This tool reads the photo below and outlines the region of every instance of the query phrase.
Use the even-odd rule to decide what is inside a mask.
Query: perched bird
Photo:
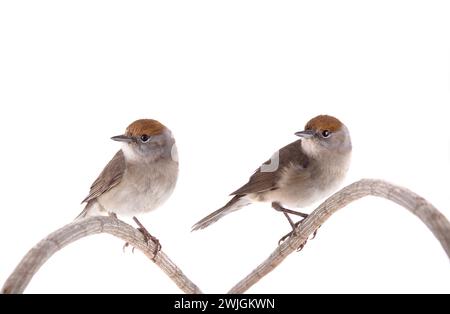
[[[349,168],[352,146],[349,132],[346,126],[333,116],[321,115],[310,120],[306,125],[304,131],[295,133],[300,139],[280,149],[270,160],[266,162],[250,177],[249,182],[231,194],[233,198],[224,206],[202,219],[193,226],[191,230],[199,230],[207,227],[224,216],[243,207],[255,202],[270,202],[275,210],[283,212],[294,230],[296,226],[287,214],[293,214],[305,218],[309,215],[286,208],[302,208],[332,194],[343,180]]]
[[[93,215],[99,215],[103,214],[132,216],[154,210],[163,204],[173,192],[177,181],[178,173],[178,161],[175,140],[170,130],[158,121],[150,119],[140,119],[130,124],[127,128],[125,134],[112,137],[112,140],[122,142],[122,147],[106,166],[91,186],[89,194],[83,201],[87,205],[77,218]],[[144,228],[144,235],[155,240]],[[135,221],[143,228],[143,227],[134,216]]]

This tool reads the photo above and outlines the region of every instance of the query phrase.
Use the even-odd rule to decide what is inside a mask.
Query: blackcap
[[[282,148],[268,161],[260,166],[250,178],[248,182],[230,195],[234,196],[226,205],[205,217],[193,226],[192,231],[205,228],[226,215],[243,207],[255,202],[270,202],[273,208],[284,213],[294,229],[295,225],[288,214],[294,214],[306,218],[306,214],[286,208],[303,208],[321,199],[331,195],[343,180],[348,170],[351,157],[352,146],[349,132],[346,126],[336,118],[328,115],[320,115],[310,120],[302,131],[295,133],[300,139]]]
[[[173,192],[177,181],[178,173],[178,162],[175,141],[170,130],[158,121],[150,119],[143,119],[132,122],[127,128],[126,132],[122,135],[112,137],[112,140],[122,142],[122,147],[106,166],[92,185],[89,194],[83,201],[87,205],[77,218],[80,218],[91,215],[106,214],[132,216],[154,210],[163,204]],[[141,230],[145,235],[154,239],[146,230]]]

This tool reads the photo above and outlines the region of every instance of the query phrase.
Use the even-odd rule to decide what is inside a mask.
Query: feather
[[[261,165],[250,178],[248,182],[240,188],[232,193],[230,195],[243,195],[262,192],[271,190],[275,190],[279,188],[278,184],[287,166],[291,166],[293,161],[298,163],[299,167],[306,168],[309,163],[309,158],[301,151],[301,140],[298,140],[280,149],[279,152],[278,167],[271,172],[263,171],[264,170]],[[268,160],[263,165],[269,165],[273,160]]]
[[[119,150],[112,159],[106,166],[98,177],[91,186],[90,191],[88,195],[81,203],[88,203],[94,200],[120,183],[125,171],[125,159],[122,150]]]

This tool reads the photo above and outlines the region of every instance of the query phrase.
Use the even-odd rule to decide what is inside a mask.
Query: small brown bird
[[[122,149],[118,151],[91,186],[89,194],[83,201],[87,205],[77,218],[93,215],[99,215],[103,214],[133,216],[137,214],[151,211],[162,205],[172,193],[176,185],[178,174],[178,164],[177,151],[174,138],[170,130],[158,121],[150,119],[141,119],[134,122],[127,127],[125,134],[112,137],[112,139],[123,143]],[[143,228],[142,233],[156,241],[143,227],[134,216],[135,221]]]
[[[287,214],[293,214],[305,218],[309,215],[295,211],[284,207],[299,208],[305,207],[332,194],[343,180],[349,168],[352,146],[349,132],[346,126],[333,116],[321,115],[310,120],[306,125],[305,130],[294,134],[302,138],[280,149],[271,160],[266,162],[250,177],[249,182],[231,194],[233,198],[224,206],[202,219],[193,226],[192,230],[203,229],[228,214],[254,202],[271,202],[274,209],[283,212],[294,230],[296,226]]]

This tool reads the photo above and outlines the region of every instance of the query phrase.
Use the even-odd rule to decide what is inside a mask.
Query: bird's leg
[[[290,232],[285,235],[279,240],[278,245],[280,245],[287,239],[294,235],[296,235],[295,228],[303,221],[298,221],[294,226],[294,230]],[[298,252],[302,251],[308,240],[305,240],[297,249]]]
[[[138,230],[144,235],[145,239],[147,242],[151,240],[151,241],[155,243],[155,248],[153,254],[154,254],[153,259],[154,262],[157,255],[157,254],[161,249],[161,245],[159,239],[158,239],[149,233],[148,231],[142,224],[134,215],[133,218],[134,222],[140,227],[136,229]]]
[[[294,233],[295,231],[296,226],[295,224],[289,215],[285,212],[283,212],[283,213],[287,219],[291,226],[293,230]]]
[[[117,216],[116,213],[112,212],[109,212],[109,217],[117,219],[119,218]]]
[[[308,217],[308,214],[303,213],[291,210],[283,207],[277,202],[273,202],[272,205],[273,208],[278,211],[282,212],[285,216],[290,224],[292,228],[294,233],[296,228],[301,221],[303,221],[304,218]],[[303,218],[298,222],[295,225],[292,220],[288,214],[291,214],[299,216]]]
[[[289,222],[292,228],[292,231],[288,233],[281,238],[278,243],[279,245],[285,241],[287,239],[294,235],[296,235],[296,229],[303,221],[303,220],[309,216],[310,215],[300,212],[299,212],[282,207],[278,202],[273,202],[272,205],[273,208],[278,211],[283,212],[283,213]],[[303,219],[302,219],[296,223],[294,223],[288,214],[291,214],[299,216],[303,218]],[[301,251],[306,244],[306,240],[298,249],[298,251]],[[318,229],[314,231],[312,239],[316,237]]]
[[[303,221],[300,221],[294,224],[292,220],[288,214],[284,212],[283,213],[290,223],[293,230],[284,236],[279,240],[278,245],[281,245],[285,240],[293,235],[296,235],[296,230],[297,226]],[[307,241],[303,242],[297,250],[297,251],[301,251],[304,247],[306,245]]]
[[[298,222],[294,224],[295,223],[291,224],[293,230],[285,235],[280,239],[278,243],[279,245],[283,243],[286,239],[290,238],[292,235],[296,235],[296,228],[301,224],[303,220],[302,220]],[[286,213],[283,213],[288,217],[289,217],[288,219],[290,219],[290,218]]]
[[[308,216],[309,215],[301,212],[300,212],[288,209],[283,207],[277,202],[273,202],[272,205],[272,207],[276,210],[284,213],[291,214],[302,217],[303,218],[307,218]]]

